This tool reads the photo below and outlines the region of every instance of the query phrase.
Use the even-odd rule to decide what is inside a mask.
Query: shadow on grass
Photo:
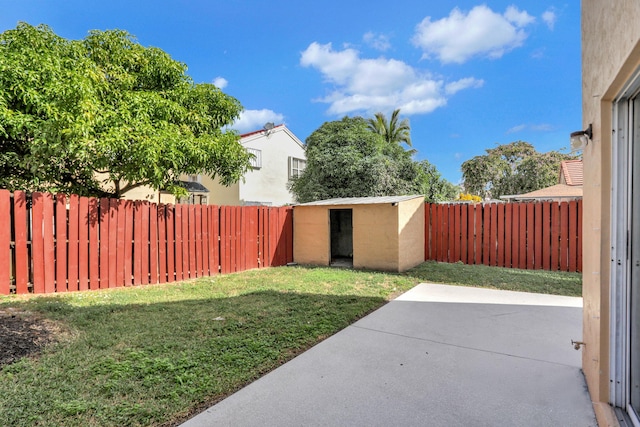
[[[35,311],[47,318],[59,321],[74,331],[73,338],[48,348],[38,359],[24,359],[3,369],[0,377],[0,425],[94,425],[109,426],[132,425],[174,425],[263,375],[385,303],[384,298],[311,294],[287,292],[261,291],[225,298],[208,298],[144,304],[103,303],[84,307],[69,304],[65,298],[35,298],[26,302],[11,302],[15,309]]]

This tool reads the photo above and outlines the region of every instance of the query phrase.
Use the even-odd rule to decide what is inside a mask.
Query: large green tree
[[[428,173],[435,171],[438,179],[441,179],[435,168],[431,169],[422,167],[411,159],[411,155],[396,144],[389,145],[382,136],[369,130],[367,122],[363,117],[346,117],[338,121],[326,122],[306,139],[307,166],[302,175],[292,182],[291,188],[298,202],[304,202],[341,197],[358,197],[413,194],[424,194],[430,188],[427,180],[435,176]],[[438,184],[434,180],[434,192]]]
[[[507,144],[499,145],[494,148],[486,150],[487,154],[475,157],[466,161],[461,165],[465,190],[469,193],[483,197],[497,198],[504,195],[521,194],[557,184],[560,164],[563,160],[577,159],[573,155],[552,151],[545,153],[538,152],[529,142],[517,141]]]
[[[184,190],[175,184],[180,174],[202,174],[219,177],[225,185],[238,181],[249,167],[249,156],[239,143],[237,133],[222,130],[237,118],[242,109],[240,103],[211,84],[195,84],[186,73],[186,66],[159,49],[140,45],[125,31],[92,31],[84,40],[69,40],[59,37],[48,27],[20,23],[17,28],[0,34],[0,188],[60,191],[89,195],[106,194],[119,198],[127,190],[144,185],[181,194]]]

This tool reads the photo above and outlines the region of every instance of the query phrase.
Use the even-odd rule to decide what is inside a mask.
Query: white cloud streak
[[[284,119],[283,115],[268,109],[262,109],[258,110],[245,110],[241,113],[239,118],[231,127],[241,133],[251,132],[257,130],[262,129],[265,123],[272,122],[276,124],[283,123]]]
[[[485,5],[475,7],[466,13],[457,8],[453,9],[448,17],[433,21],[428,17],[418,24],[412,41],[415,45],[423,50],[423,58],[437,57],[442,63],[456,63],[461,64],[476,56],[480,56],[496,59],[502,57],[505,53],[522,45],[527,36],[525,27],[535,22],[535,18],[525,11],[521,11],[514,6],[509,6],[503,14],[496,13]]]
[[[553,9],[549,9],[542,14],[542,19],[550,30],[554,31],[555,24],[557,20],[557,16],[554,10]]]
[[[368,32],[364,34],[363,39],[364,42],[375,49],[383,52],[389,49],[391,45],[389,41],[389,37],[383,34],[376,34],[372,32]]]
[[[405,115],[429,113],[446,104],[448,97],[463,89],[481,87],[484,81],[470,77],[447,83],[443,79],[435,77],[428,73],[419,71],[402,61],[380,57],[375,59],[361,58],[359,52],[351,48],[346,48],[340,51],[333,50],[331,43],[323,45],[314,41],[301,54],[300,64],[305,67],[311,67],[320,71],[325,81],[335,87],[332,93],[316,101],[330,104],[328,113],[335,115],[341,115],[359,111],[370,113],[380,111],[387,112],[399,107]]]

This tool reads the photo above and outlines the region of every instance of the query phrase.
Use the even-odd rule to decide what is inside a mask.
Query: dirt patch
[[[27,356],[36,356],[47,345],[57,341],[62,334],[61,328],[53,322],[42,318],[32,313],[17,311],[10,309],[0,310],[0,347],[2,350],[0,353],[0,369],[4,366],[15,362],[21,358]]]

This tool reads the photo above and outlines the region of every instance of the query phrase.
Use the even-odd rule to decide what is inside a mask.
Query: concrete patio
[[[564,426],[597,426],[581,368],[581,351],[574,350],[570,340],[580,340],[582,335],[582,298],[576,298],[430,284],[421,284],[357,322],[185,423],[183,427],[226,426]]]

